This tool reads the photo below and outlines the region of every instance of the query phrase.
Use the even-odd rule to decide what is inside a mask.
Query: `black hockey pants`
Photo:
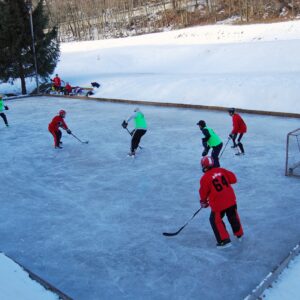
[[[214,167],[220,167],[219,159],[219,155],[223,145],[223,143],[220,143],[219,145],[212,147],[212,151],[211,155],[214,161]]]
[[[131,152],[133,152],[138,148],[140,141],[142,137],[146,132],[148,130],[142,129],[135,129],[132,135],[131,146]]]
[[[243,138],[243,133],[238,134],[240,135],[236,134],[234,134],[232,135],[233,145],[234,148],[238,146],[240,149],[241,153],[244,153],[244,148],[242,143],[241,142],[242,136]],[[236,145],[236,138],[237,138],[237,142],[238,142]],[[236,137],[238,136],[238,138]]]
[[[5,125],[8,125],[8,123],[5,113],[0,113],[0,115],[4,121]]]

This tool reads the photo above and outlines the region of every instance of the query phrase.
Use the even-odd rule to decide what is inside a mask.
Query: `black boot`
[[[240,149],[242,155],[243,153],[244,155],[244,148],[242,143],[240,142],[239,141],[238,145]]]

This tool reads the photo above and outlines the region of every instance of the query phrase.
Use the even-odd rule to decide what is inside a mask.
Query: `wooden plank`
[[[71,97],[75,99],[88,100],[117,103],[123,103],[143,105],[157,106],[170,107],[187,108],[203,110],[223,111],[227,111],[229,107],[215,106],[204,105],[188,104],[179,103],[163,102],[159,102],[139,100],[116,99],[110,98],[101,98],[81,96],[75,96],[53,95],[45,95],[43,96],[62,97],[70,99]],[[240,108],[236,108],[237,113],[238,112],[251,114],[262,115],[274,116],[283,117],[296,118],[300,118],[300,113],[293,113],[281,112],[267,111],[247,109]]]

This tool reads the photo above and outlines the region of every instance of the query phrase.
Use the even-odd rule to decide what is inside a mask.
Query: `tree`
[[[22,90],[22,94],[27,94],[25,78],[35,76],[35,70],[33,53],[31,32],[29,15],[25,0],[2,0],[0,3],[0,79],[4,81],[13,80],[20,78]],[[37,71],[40,78],[45,79],[54,72],[60,54],[59,45],[57,38],[57,27],[48,28],[48,24],[49,20],[43,9],[43,1],[39,0],[32,14],[37,64]]]

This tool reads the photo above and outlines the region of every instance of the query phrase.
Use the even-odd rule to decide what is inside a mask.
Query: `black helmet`
[[[197,124],[199,126],[203,128],[204,127],[206,127],[206,122],[204,120],[200,120]]]
[[[230,115],[233,115],[235,112],[235,108],[229,108],[228,111]]]

